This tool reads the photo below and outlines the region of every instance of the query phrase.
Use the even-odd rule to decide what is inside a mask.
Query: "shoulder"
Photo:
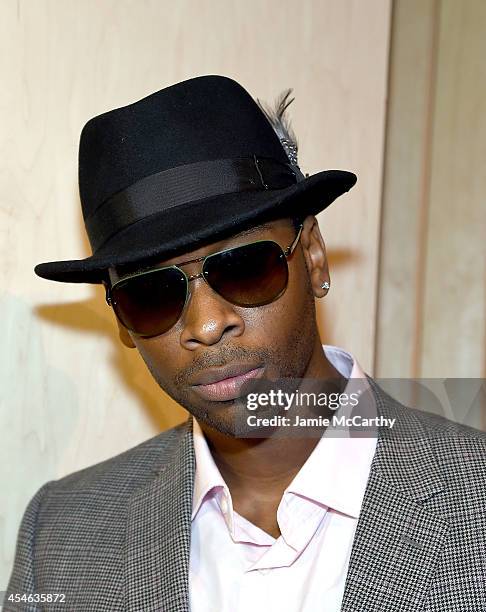
[[[373,378],[367,375],[367,379],[370,383],[377,403],[379,412],[387,415],[396,417],[399,425],[399,435],[404,437],[425,436],[429,439],[449,443],[453,440],[484,450],[486,443],[486,432],[451,420],[441,415],[427,411],[420,406],[414,407],[403,404],[384,390]]]
[[[46,483],[32,497],[24,513],[19,531],[15,564],[11,584],[16,585],[26,571],[31,571],[34,566],[44,576],[48,576],[46,567],[50,562],[52,574],[57,579],[62,575],[62,571],[70,572],[82,562],[96,570],[91,551],[105,548],[108,556],[113,554],[113,550],[123,549],[128,506],[132,496],[155,479],[176,454],[185,435],[191,431],[192,419],[188,420],[141,443],[134,447],[106,460]],[[114,572],[119,563],[116,559],[112,558]]]
[[[380,412],[396,419],[396,424],[391,432],[386,430],[384,437],[389,440],[390,455],[402,458],[397,460],[397,465],[412,470],[426,479],[429,478],[427,470],[435,469],[439,471],[441,478],[451,493],[464,501],[468,498],[485,500],[486,468],[486,432],[453,421],[443,416],[412,407],[404,405],[388,394],[372,380]]]
[[[447,477],[456,474],[462,477],[475,475],[482,480],[483,488],[486,483],[486,432],[452,421],[442,416],[416,409],[402,406],[402,410],[406,410],[420,425],[424,432],[439,464]]]
[[[470,441],[474,444],[479,444],[479,447],[486,445],[486,432],[480,430],[448,419],[443,416],[412,408],[406,408],[414,413],[416,418],[420,421],[429,433],[430,437],[447,438],[451,438]]]
[[[435,456],[437,463],[440,467],[442,475],[451,490],[455,488],[463,493],[465,491],[473,496],[477,494],[486,502],[486,433],[480,430],[454,422],[442,416],[411,408],[403,408],[409,411],[421,425]]]
[[[192,420],[188,420],[108,459],[69,474],[57,480],[49,481],[48,486],[49,492],[65,494],[71,491],[102,491],[106,494],[112,493],[120,495],[124,493],[131,493],[137,488],[152,478],[156,472],[170,460],[182,437],[189,427]]]

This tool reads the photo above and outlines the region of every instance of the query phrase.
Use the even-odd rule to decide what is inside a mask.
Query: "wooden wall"
[[[393,15],[389,94],[379,266],[375,375],[383,377],[486,377],[486,174],[484,170],[486,161],[486,4],[482,0],[409,0],[395,2]]]
[[[76,183],[78,138],[83,125],[91,116],[134,101],[169,84],[200,74],[217,73],[237,78],[253,95],[270,102],[286,87],[293,87],[296,99],[290,110],[299,139],[301,167],[310,174],[326,168],[351,169],[359,175],[358,185],[320,218],[332,266],[332,290],[319,311],[324,342],[338,344],[353,352],[368,372],[373,370],[379,236],[390,13],[390,0],[309,0],[301,4],[284,0],[218,0],[175,2],[162,0],[3,0],[0,6],[0,106],[2,114],[0,156],[2,290],[0,312],[3,328],[0,375],[1,409],[0,465],[8,467],[2,480],[0,586],[8,580],[20,517],[33,493],[44,482],[108,458],[185,419],[186,412],[163,395],[136,352],[124,348],[118,340],[115,323],[99,287],[48,282],[33,275],[33,266],[40,261],[86,257],[90,252],[83,228]]]
[[[410,405],[439,412],[449,418],[486,430],[486,175],[483,170],[486,160],[486,5],[482,0],[399,0],[394,3],[391,36],[388,105],[383,182],[374,361],[374,374],[398,392],[393,395]],[[441,402],[432,409],[418,388],[391,379],[420,378],[421,384],[431,391]],[[449,380],[449,394],[443,380],[461,378],[460,384]],[[451,401],[451,385],[458,400]]]

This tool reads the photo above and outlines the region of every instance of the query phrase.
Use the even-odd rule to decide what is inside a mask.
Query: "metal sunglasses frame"
[[[109,268],[109,275],[111,286],[104,282],[106,293],[105,299],[108,305],[113,308],[115,313],[123,325],[125,325],[118,316],[114,307],[117,303],[113,298],[113,292],[119,284],[133,278],[155,273],[169,269],[175,269],[181,272],[186,282],[186,297],[183,308],[181,310],[181,317],[187,304],[190,293],[189,288],[189,283],[201,277],[212,290],[219,294],[210,284],[207,280],[205,274],[204,267],[207,260],[216,256],[238,249],[265,242],[273,243],[278,246],[286,260],[293,254],[301,236],[303,226],[301,223],[296,236],[288,247],[284,249],[274,240],[268,239],[263,239],[228,248],[197,258],[188,260],[167,266],[155,267],[129,274],[119,277],[114,268]],[[203,262],[201,270],[198,274],[188,275],[180,266],[199,262]],[[282,294],[280,294],[271,301],[275,301]],[[135,330],[129,330],[131,331],[136,334]]]

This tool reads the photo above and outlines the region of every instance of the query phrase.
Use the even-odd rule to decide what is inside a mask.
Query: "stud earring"
[[[322,289],[329,289],[330,287],[329,282],[327,281],[325,281],[321,286]]]

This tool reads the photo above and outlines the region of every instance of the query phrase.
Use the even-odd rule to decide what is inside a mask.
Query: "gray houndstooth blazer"
[[[192,436],[192,418],[184,423],[106,461],[44,485],[28,504],[19,532],[15,561],[7,593],[66,593],[66,603],[58,607],[13,606],[6,601],[5,610],[134,611],[188,612],[189,608],[189,564],[192,496],[195,469]],[[486,611],[486,434],[433,415],[408,408],[394,400],[370,378],[379,414],[398,418],[393,436],[390,429],[381,429],[353,545],[342,607],[342,612],[467,612]]]

